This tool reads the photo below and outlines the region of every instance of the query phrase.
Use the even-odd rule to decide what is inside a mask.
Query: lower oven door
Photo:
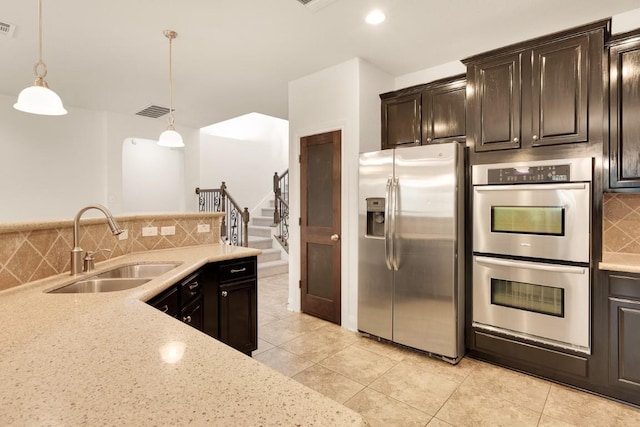
[[[590,275],[589,268],[478,256],[474,256],[473,275],[473,327],[500,332],[510,335],[590,354]]]

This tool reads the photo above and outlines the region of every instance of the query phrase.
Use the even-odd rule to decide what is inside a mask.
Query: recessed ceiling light
[[[373,10],[366,16],[365,20],[368,24],[373,25],[377,25],[383,22],[386,18],[385,14],[382,11],[378,10]]]

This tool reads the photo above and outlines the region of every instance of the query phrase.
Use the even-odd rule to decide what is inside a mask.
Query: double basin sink
[[[47,293],[98,293],[119,291],[131,289],[141,285],[167,272],[180,265],[180,263],[160,263],[150,264],[134,264],[117,267],[87,278],[85,278],[60,288],[49,291]]]

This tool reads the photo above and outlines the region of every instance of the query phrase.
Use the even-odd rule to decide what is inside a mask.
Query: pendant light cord
[[[42,0],[38,0],[38,59],[34,66],[34,73],[37,80],[43,80],[47,73],[47,67],[42,58]]]
[[[164,33],[168,39],[169,37],[169,84],[170,88],[169,93],[170,102],[169,113],[169,125],[172,126],[174,125],[173,110],[173,97],[172,92],[173,83],[172,60],[172,44],[173,40],[176,36],[175,32],[168,31]]]

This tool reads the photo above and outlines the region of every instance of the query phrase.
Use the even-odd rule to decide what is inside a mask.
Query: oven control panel
[[[487,184],[509,184],[532,183],[570,182],[570,164],[564,164],[562,165],[552,165],[524,166],[487,169]]]

